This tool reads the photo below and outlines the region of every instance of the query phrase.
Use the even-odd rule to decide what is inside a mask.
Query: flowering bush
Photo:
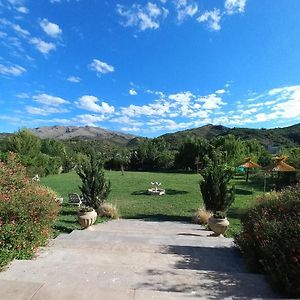
[[[48,189],[40,186],[35,182],[33,182],[27,177],[25,168],[16,161],[15,154],[9,153],[5,163],[0,161],[0,268],[14,258],[22,259],[31,257],[37,247],[44,244],[52,231],[52,227],[57,215],[59,207],[56,201],[56,194]]]
[[[235,237],[235,241],[245,257],[249,265],[252,269],[266,273],[269,276],[274,287],[281,292],[290,297],[300,297],[300,198],[300,185],[292,188],[290,187],[279,193],[269,193],[259,198],[255,207],[250,209],[241,219],[243,227],[242,232]]]

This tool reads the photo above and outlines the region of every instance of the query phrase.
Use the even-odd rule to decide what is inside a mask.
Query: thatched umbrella
[[[296,172],[296,169],[292,166],[286,163],[286,160],[289,158],[286,156],[280,155],[282,156],[276,156],[275,159],[275,165],[271,170],[272,172],[276,172],[277,174],[277,182],[276,189],[279,188],[280,184],[280,177],[283,178],[281,177],[285,174],[289,174],[291,175]],[[291,176],[289,176],[289,181],[291,180]],[[282,176],[280,175],[281,173],[282,175]]]
[[[285,162],[288,158],[289,157],[285,156],[281,155],[283,156],[275,157],[275,161],[276,165],[275,166],[272,170],[272,171],[277,172],[294,172],[297,170],[292,166],[291,166]]]
[[[245,168],[246,170],[246,182],[248,182],[249,177],[249,173],[250,169],[259,168],[259,169],[262,168],[259,164],[256,163],[251,160],[251,157],[248,157],[244,159],[244,163],[241,165],[239,166]]]

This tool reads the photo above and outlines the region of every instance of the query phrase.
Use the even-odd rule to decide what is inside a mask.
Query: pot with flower
[[[227,220],[226,213],[221,211],[218,211],[212,215],[208,220],[208,225],[210,229],[214,232],[213,236],[222,236],[225,232],[227,229],[229,225],[229,221]]]
[[[97,214],[95,210],[91,207],[82,205],[79,209],[78,214],[78,219],[79,223],[83,229],[90,227],[92,225],[93,225],[97,218]]]

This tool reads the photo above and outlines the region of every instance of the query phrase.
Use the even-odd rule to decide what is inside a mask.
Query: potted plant
[[[200,188],[206,211],[207,210],[212,211],[214,215],[210,218],[208,224],[211,230],[213,230],[216,235],[224,234],[225,231],[229,225],[229,223],[226,217],[225,212],[233,202],[235,198],[235,194],[234,187],[229,185],[230,180],[233,178],[234,170],[230,167],[225,164],[223,164],[216,158],[209,161],[207,166],[201,173],[203,179],[200,183]]]
[[[111,190],[111,183],[105,179],[105,176],[103,168],[103,164],[102,159],[95,154],[95,152],[90,152],[88,161],[84,161],[80,166],[78,166],[76,171],[80,178],[82,182],[82,184],[79,188],[82,194],[82,200],[84,204],[90,207],[95,210],[99,210],[106,199]]]
[[[78,221],[82,228],[87,228],[92,225],[93,225],[96,220],[97,216],[97,214],[95,210],[91,207],[82,205],[79,209],[78,214]]]
[[[215,236],[220,236],[224,234],[227,229],[229,225],[229,222],[226,217],[226,213],[221,211],[218,211],[212,215],[208,220],[208,224],[209,228],[213,231]]]

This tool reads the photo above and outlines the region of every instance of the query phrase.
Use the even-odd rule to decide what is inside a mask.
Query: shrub
[[[7,163],[0,162],[0,268],[14,258],[20,259],[29,258],[33,255],[35,249],[45,243],[52,232],[52,228],[58,212],[59,206],[56,201],[56,197],[55,193],[46,188],[39,186],[36,182],[32,182],[26,175],[25,167],[16,162],[16,155],[11,153],[7,157]]]
[[[231,205],[235,198],[234,187],[228,187],[229,182],[233,177],[234,173],[234,169],[223,164],[219,164],[215,161],[209,164],[201,173],[203,179],[200,183],[200,188],[206,210],[214,212],[219,211],[224,211]]]
[[[94,208],[95,209],[99,208],[102,203],[106,200],[111,190],[111,183],[105,179],[105,177],[102,160],[99,159],[93,151],[89,156],[89,160],[83,163],[78,167],[76,171],[80,178],[82,182],[82,184],[79,188],[82,194],[84,201],[86,205]]]
[[[192,221],[197,224],[205,225],[208,224],[208,219],[212,216],[212,212],[208,211],[204,208],[198,208],[198,209],[193,216]]]
[[[300,185],[296,187],[288,188],[279,193],[271,192],[259,198],[255,206],[249,210],[241,219],[243,228],[242,232],[235,237],[235,242],[245,257],[251,269],[266,273],[270,278],[272,285],[279,291],[290,297],[300,297],[300,224],[299,220],[300,214]]]
[[[106,217],[112,219],[119,219],[119,213],[117,208],[116,205],[114,205],[110,203],[103,203],[97,210],[98,215],[101,217]]]

